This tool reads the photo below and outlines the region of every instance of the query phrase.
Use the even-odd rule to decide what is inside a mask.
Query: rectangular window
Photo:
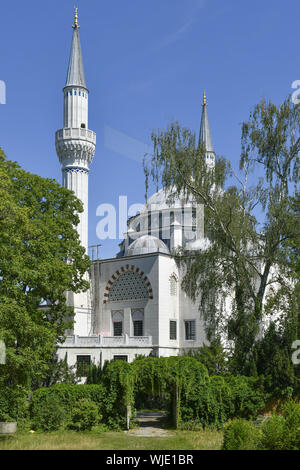
[[[134,330],[134,336],[143,336],[143,321],[138,320],[133,322]]]
[[[176,340],[177,338],[177,322],[171,320],[170,323],[170,340]]]
[[[128,356],[120,355],[115,355],[114,358],[114,360],[120,360],[128,362]]]
[[[185,321],[185,339],[188,340],[195,340],[196,338],[196,324],[195,320],[191,320],[189,321]]]
[[[90,367],[91,361],[91,356],[89,355],[82,355],[78,356],[77,357],[77,375],[81,377],[86,377],[87,375],[87,369],[89,365]]]
[[[123,323],[121,322],[115,322],[113,323],[114,331],[114,336],[122,336],[123,330]]]
[[[152,218],[151,211],[148,215],[148,235],[151,235],[152,225]]]

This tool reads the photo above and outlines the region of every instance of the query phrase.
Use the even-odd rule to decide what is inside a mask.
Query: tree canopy
[[[233,346],[237,371],[244,373],[249,371],[254,344],[260,332],[267,295],[283,287],[294,294],[294,268],[290,262],[292,244],[299,246],[300,229],[298,184],[299,180],[300,118],[299,108],[288,99],[278,106],[263,100],[253,109],[247,121],[242,124],[240,169],[234,169],[230,161],[224,158],[217,157],[214,171],[207,165],[205,147],[196,145],[196,134],[174,122],[165,130],[160,130],[152,133],[153,155],[144,160],[147,192],[150,179],[172,193],[170,198],[184,194],[186,198],[193,196],[196,205],[204,204],[205,237],[210,240],[202,250],[181,250],[174,254],[184,269],[183,288],[193,299],[199,301],[199,307],[206,324],[207,333],[210,340],[216,335],[225,333]]]
[[[51,357],[55,351],[57,342],[63,339],[66,328],[71,327],[73,319],[73,308],[67,305],[65,291],[79,292],[88,288],[88,284],[83,275],[91,264],[80,242],[76,228],[79,221],[78,213],[82,212],[82,205],[72,192],[60,186],[57,182],[26,172],[15,163],[7,160],[0,149],[0,337],[6,344],[6,364],[1,366],[0,385],[29,387],[38,384],[47,371]]]

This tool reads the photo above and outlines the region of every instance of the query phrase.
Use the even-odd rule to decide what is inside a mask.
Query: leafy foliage
[[[211,170],[206,163],[205,150],[201,145],[197,147],[193,132],[173,122],[166,130],[152,133],[153,155],[144,161],[144,166],[147,192],[150,179],[164,188],[171,202],[175,196],[184,199],[192,198],[195,204],[204,205],[205,236],[209,241],[204,249],[191,251],[181,250],[174,254],[179,264],[183,265],[185,272],[182,287],[193,300],[197,300],[204,319],[209,340],[224,334],[232,344],[234,356],[230,367],[235,373],[248,374],[255,372],[255,359],[253,353],[264,311],[264,299],[274,285],[290,286],[295,268],[290,263],[290,252],[287,248],[288,244],[299,245],[299,218],[294,206],[299,178],[300,118],[299,108],[288,99],[278,107],[262,100],[250,114],[249,118],[242,126],[242,142],[240,172],[235,172],[229,161],[217,157],[215,170]],[[250,187],[251,174],[259,170],[261,177],[256,178]],[[232,302],[228,316],[228,302],[230,298]]]
[[[65,291],[79,292],[86,289],[88,284],[83,277],[90,263],[80,242],[75,226],[79,223],[78,213],[82,212],[82,204],[72,193],[54,181],[31,174],[23,170],[15,163],[6,160],[2,150],[0,156],[0,337],[6,344],[6,365],[0,365],[0,385],[13,387],[24,386],[29,389],[40,386],[46,374],[58,341],[62,340],[66,329],[72,326],[73,318],[73,309],[67,305]]]
[[[247,421],[243,419],[234,419],[225,426],[224,433],[224,437],[223,450],[253,450],[256,446],[259,439],[259,431],[254,425],[251,421]]]
[[[75,405],[71,413],[71,422],[69,425],[70,428],[79,431],[91,430],[93,426],[94,426],[99,422],[100,418],[97,405],[92,400],[88,399],[80,399]]]
[[[228,359],[227,354],[224,349],[219,339],[215,337],[209,345],[204,345],[197,349],[188,350],[186,354],[196,359],[206,367],[208,371],[209,375],[225,375],[228,371]]]
[[[243,419],[236,419],[229,423],[225,428],[223,449],[228,450],[300,450],[300,404],[291,401],[286,403],[283,407],[281,415],[275,414],[270,418],[265,421],[262,425],[255,427],[254,424]]]

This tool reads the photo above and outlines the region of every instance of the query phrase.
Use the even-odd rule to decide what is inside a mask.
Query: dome
[[[128,248],[124,256],[131,256],[144,254],[155,253],[160,252],[158,253],[170,254],[169,250],[165,243],[156,237],[149,235],[144,235],[135,240]]]
[[[165,189],[161,189],[150,197],[148,199],[146,203],[143,207],[140,213],[151,211],[162,210],[192,206],[194,201],[193,197],[191,195],[186,201],[186,197],[182,193],[179,197],[175,195],[175,191],[171,187],[166,191]],[[172,195],[173,193],[173,201],[170,203],[168,200]]]

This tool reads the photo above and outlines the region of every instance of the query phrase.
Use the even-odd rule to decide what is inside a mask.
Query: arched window
[[[178,280],[176,275],[174,274],[172,274],[169,279],[170,285],[170,295],[173,296],[177,295],[177,286]]]
[[[109,301],[119,301],[147,299],[149,298],[149,294],[147,286],[144,281],[139,274],[130,271],[122,274],[119,277],[112,285],[109,292]]]
[[[113,332],[113,336],[122,336],[123,334],[123,315],[124,315],[122,310],[118,310],[120,311],[112,311],[112,316]]]
[[[132,315],[133,329],[133,334],[135,337],[138,336],[143,336],[144,334],[144,309],[132,309],[131,311]]]

